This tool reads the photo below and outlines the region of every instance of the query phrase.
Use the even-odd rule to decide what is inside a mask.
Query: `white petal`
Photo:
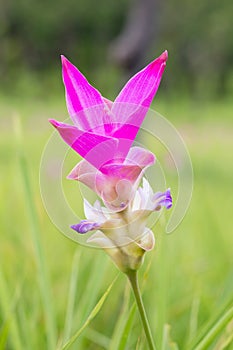
[[[106,248],[110,248],[114,247],[114,245],[112,241],[105,235],[100,231],[96,231],[93,235],[88,238],[87,243],[93,243],[104,249]]]
[[[143,235],[139,241],[137,243],[140,247],[146,251],[149,251],[153,249],[155,244],[155,240],[153,232],[150,229],[146,228],[145,229]]]
[[[87,219],[91,221],[98,222],[100,223],[105,221],[106,219],[104,215],[103,214],[101,209],[97,208],[97,204],[96,201],[93,207],[85,198],[84,200],[84,212]]]
[[[135,195],[132,205],[132,211],[140,210],[141,206],[141,197],[138,191],[138,189],[135,194]]]
[[[153,191],[149,183],[146,179],[147,178],[143,178],[143,187],[141,187],[138,189],[141,199],[141,204],[140,209],[145,210],[153,210],[154,207],[153,204],[152,200],[153,196]]]
[[[153,191],[149,183],[145,177],[143,179],[143,191],[147,197],[152,197],[153,195]]]
[[[98,214],[99,217],[102,216],[103,221],[106,221],[107,219],[103,210],[104,207],[101,207],[101,204],[99,200],[96,200],[93,206],[95,210]]]

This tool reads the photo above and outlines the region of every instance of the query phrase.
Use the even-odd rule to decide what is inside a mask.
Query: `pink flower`
[[[115,210],[121,210],[125,208],[133,197],[143,174],[142,170],[153,164],[155,160],[155,156],[150,152],[140,147],[132,147],[130,150],[126,159],[122,161],[118,160],[114,160],[108,163],[99,170],[85,160],[78,163],[68,176],[69,179],[77,180],[80,181],[86,185],[99,195],[103,200],[106,206]]]
[[[134,141],[160,83],[168,55],[166,51],[129,80],[113,103],[102,97],[98,90],[91,86],[81,72],[62,55],[63,80],[65,87],[67,108],[74,125],[65,124],[52,119],[49,121],[56,128],[66,143],[84,158],[71,172],[68,177],[84,183],[100,195],[108,206],[122,209],[128,204],[142,175],[142,170],[154,163],[154,157],[152,153],[139,147],[131,147]]]

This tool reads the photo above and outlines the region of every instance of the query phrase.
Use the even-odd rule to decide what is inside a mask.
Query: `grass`
[[[121,274],[108,294],[104,294],[118,273],[116,269],[104,252],[77,245],[59,232],[50,220],[42,204],[38,182],[40,158],[46,141],[52,131],[46,119],[56,116],[62,120],[66,114],[62,92],[51,98],[42,95],[22,98],[1,96],[0,143],[1,171],[0,176],[1,185],[0,216],[1,239],[0,250],[0,350],[60,349],[74,334],[79,335],[69,349],[145,349],[146,345],[140,322],[125,277]],[[156,249],[147,255],[138,277],[143,288],[143,298],[159,349],[177,349],[176,345],[185,350],[232,349],[233,258],[232,211],[233,198],[231,194],[233,165],[232,152],[233,143],[232,134],[233,128],[232,119],[233,105],[231,101],[200,102],[157,96],[155,108],[175,125],[185,140],[193,162],[194,172],[194,190],[191,205],[185,218],[175,232],[169,235],[163,233],[163,225],[159,223],[154,228],[157,244]],[[177,181],[174,169],[166,165],[166,155],[162,146],[156,145],[155,151],[167,175],[167,180],[176,194]],[[81,204],[72,184],[64,179],[64,188],[75,210],[82,215]],[[21,146],[17,141],[13,128],[15,116],[21,120],[23,134]],[[69,161],[73,164],[75,157],[71,155]],[[57,193],[50,193],[55,199]]]

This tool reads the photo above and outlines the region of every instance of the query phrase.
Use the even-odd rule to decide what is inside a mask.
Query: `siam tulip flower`
[[[63,80],[65,86],[67,107],[74,126],[51,119],[51,123],[58,131],[66,143],[80,155],[84,158],[69,174],[68,178],[80,181],[95,191],[109,208],[117,210],[122,210],[128,205],[134,194],[145,169],[154,163],[155,159],[152,153],[140,147],[131,147],[159,86],[166,63],[168,55],[166,51],[128,81],[113,103],[107,100],[93,87],[89,83],[79,70],[62,55]]]
[[[91,231],[97,231],[89,237],[87,241],[96,244],[107,252],[121,271],[127,275],[132,287],[147,339],[150,350],[155,350],[152,335],[140,294],[137,278],[137,270],[142,264],[145,252],[149,251],[154,248],[155,241],[153,233],[147,226],[147,219],[152,212],[158,211],[163,207],[169,209],[172,205],[172,199],[169,188],[164,192],[154,193],[147,180],[143,177],[143,185],[139,187],[141,179],[146,168],[155,162],[155,156],[146,149],[139,147],[131,147],[134,141],[160,83],[168,55],[166,51],[128,81],[113,103],[107,100],[92,86],[88,82],[78,69],[62,55],[63,78],[66,94],[66,101],[69,114],[73,122],[73,126],[51,119],[51,124],[57,129],[64,141],[84,159],[75,166],[67,178],[82,182],[98,194],[104,203],[104,208],[97,199],[93,206],[84,199],[84,210],[86,219],[70,227],[81,235]]]
[[[160,210],[162,206],[168,209],[172,206],[172,200],[169,188],[164,193],[160,192],[154,193],[147,180],[143,177],[143,186],[138,189],[133,199],[125,210],[121,212],[108,211],[106,207],[102,207],[98,199],[93,206],[84,199],[84,212],[87,219],[83,220],[79,223],[70,227],[79,233],[84,234],[90,231],[99,230],[88,238],[87,242],[95,243],[106,251],[120,269],[124,272],[128,270],[137,270],[140,266],[143,260],[144,253],[153,249],[155,241],[152,231],[146,227],[146,223],[147,219],[152,212]]]

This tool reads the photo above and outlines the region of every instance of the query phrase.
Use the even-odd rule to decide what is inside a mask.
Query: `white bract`
[[[93,206],[86,200],[84,200],[84,209],[86,220],[82,220],[79,224],[71,226],[76,232],[83,233],[94,230],[98,230],[88,238],[87,242],[93,243],[102,248],[108,253],[120,269],[125,272],[129,270],[135,270],[139,268],[143,260],[144,253],[153,249],[155,242],[153,232],[146,226],[148,217],[152,212],[160,210],[163,205],[168,209],[172,206],[171,194],[169,189],[164,192],[160,192],[154,193],[147,180],[144,177],[142,187],[138,188],[133,199],[129,204],[126,209],[116,212],[101,206],[100,202],[97,200]]]

